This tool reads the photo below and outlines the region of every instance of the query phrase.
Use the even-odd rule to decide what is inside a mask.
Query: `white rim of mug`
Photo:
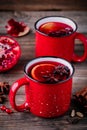
[[[24,66],[24,72],[25,74],[29,79],[33,80],[34,82],[37,82],[37,83],[42,83],[42,84],[49,84],[44,82],[41,82],[34,79],[31,76],[28,75],[28,69],[29,69],[29,67],[31,67],[33,65],[37,63],[38,64],[39,62],[43,62],[43,61],[52,61],[53,60],[55,62],[61,63],[61,64],[66,65],[70,69],[70,72],[71,73],[70,76],[67,79],[63,80],[64,81],[57,82],[52,84],[60,84],[60,83],[63,83],[67,81],[72,78],[73,74],[74,74],[75,70],[74,66],[73,66],[73,64],[70,63],[71,63],[64,59],[59,57],[55,57],[55,56],[41,56],[41,57],[37,57],[37,58],[35,58],[28,62],[27,64]],[[51,85],[52,83],[49,83]],[[60,60],[61,62],[59,62]],[[56,60],[59,60],[59,61]],[[64,63],[66,63],[64,64]],[[63,62],[64,62],[64,63]]]
[[[38,26],[39,23],[44,20],[46,20],[46,19],[50,19],[50,21],[49,22],[56,22],[50,18],[55,18],[56,19],[56,18],[59,19],[59,18],[61,19],[64,21],[63,19],[65,19],[72,22],[74,26],[74,29],[72,33],[59,37],[58,38],[62,38],[62,37],[65,37],[68,36],[74,33],[74,32],[76,32],[77,28],[78,28],[77,23],[73,20],[72,19],[64,16],[46,16],[46,17],[43,17],[39,19],[35,22],[34,27],[37,32],[39,32],[41,34],[46,36],[49,36],[49,35],[42,32],[38,29],[43,24],[46,23],[47,21],[44,22],[42,23]],[[66,23],[66,22],[61,22],[66,24],[69,25],[69,23]],[[55,37],[52,37],[51,35],[50,37],[52,37],[52,38],[57,38],[56,36]],[[58,21],[55,21],[58,22]],[[73,28],[72,26],[70,25]],[[38,26],[38,27],[37,26]]]

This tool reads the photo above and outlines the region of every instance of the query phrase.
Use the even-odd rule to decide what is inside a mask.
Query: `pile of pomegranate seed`
[[[23,22],[18,22],[15,20],[14,19],[10,19],[8,22],[8,25],[5,26],[7,30],[7,33],[14,37],[19,37],[27,34],[30,30],[30,28]]]
[[[7,106],[4,105],[0,106],[0,110],[9,114],[13,113],[11,109],[6,107]]]

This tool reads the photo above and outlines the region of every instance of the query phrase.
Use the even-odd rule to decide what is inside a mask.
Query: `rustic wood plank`
[[[81,0],[66,0],[68,1],[63,0],[59,1],[59,0],[52,1],[54,0],[47,1],[49,0],[40,1],[42,0],[34,0],[30,1],[24,0],[18,0],[20,1],[16,0],[1,0],[0,3],[0,10],[24,10],[31,11],[29,10],[33,11],[31,10],[42,11],[42,10],[49,11],[57,11],[61,10],[59,11],[64,10],[87,10],[87,1],[85,0],[84,1],[84,2]]]
[[[39,18],[52,15],[55,16],[55,15],[58,16],[65,16],[70,18],[74,20],[74,22],[75,20],[78,26],[78,31],[85,34],[86,32],[87,34],[87,23],[86,25],[87,19],[87,11],[76,11],[78,12],[74,11],[50,11],[52,12],[48,11],[45,11],[37,12],[37,16],[36,17],[36,12],[34,11],[30,12],[32,11],[26,12],[28,11],[21,11],[23,12],[18,11],[15,11],[11,12],[0,12],[0,18],[3,18],[1,19],[0,20],[0,34],[5,34],[6,36],[6,32],[5,25],[6,25],[8,20],[11,18],[13,18],[19,21],[23,21],[29,26],[30,26],[32,34],[33,33],[35,32],[34,25],[34,24]],[[32,36],[30,32],[30,35],[27,35],[27,38],[31,36],[32,38],[33,34]],[[22,38],[24,37],[20,38],[20,39],[24,39]]]

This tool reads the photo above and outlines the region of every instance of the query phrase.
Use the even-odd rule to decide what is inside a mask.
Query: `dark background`
[[[38,11],[43,11],[41,10],[52,11],[50,10],[55,11],[70,10],[84,10],[82,11],[87,10],[87,0],[0,0],[0,9],[1,11],[6,10],[23,10],[28,11],[26,10],[33,11],[31,10],[35,11],[33,10]]]

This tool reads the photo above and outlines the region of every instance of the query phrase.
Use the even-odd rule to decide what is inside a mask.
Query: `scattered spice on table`
[[[10,86],[8,82],[0,82],[0,102],[1,106],[0,104],[0,110],[9,114],[13,113],[13,111],[9,108],[7,108],[4,104],[5,101],[8,95],[10,90]]]
[[[87,87],[86,87],[82,89],[76,93],[75,92],[75,96],[74,94],[72,98],[72,103],[73,105],[68,118],[67,117],[67,121],[71,124],[76,124],[82,119],[87,116]]]

